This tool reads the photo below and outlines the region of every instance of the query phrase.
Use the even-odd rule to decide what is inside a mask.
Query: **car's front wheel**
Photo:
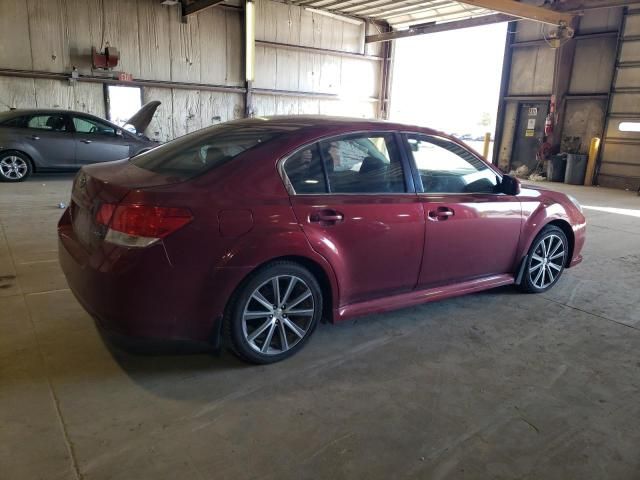
[[[25,155],[17,151],[9,151],[11,150],[0,153],[0,180],[7,182],[18,182],[23,181],[31,175],[33,169],[30,159]]]
[[[233,304],[225,319],[225,335],[233,351],[242,358],[253,363],[264,364],[282,360],[296,353],[304,345],[315,329],[322,315],[323,298],[321,289],[316,279],[309,270],[294,262],[283,261],[273,263],[261,269],[246,282],[235,297]]]
[[[548,225],[542,229],[533,242],[528,254],[523,278],[519,287],[524,291],[530,293],[541,293],[551,288],[559,279],[565,268],[567,257],[569,251],[567,237],[561,229],[552,225]]]

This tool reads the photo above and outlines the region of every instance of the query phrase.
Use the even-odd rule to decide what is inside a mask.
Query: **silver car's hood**
[[[157,109],[161,105],[160,101],[155,100],[147,103],[140,108],[126,123],[133,126],[139,134],[144,132],[150,123]]]

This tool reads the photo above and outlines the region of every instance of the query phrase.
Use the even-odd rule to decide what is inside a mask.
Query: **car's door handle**
[[[428,211],[428,215],[431,220],[437,221],[441,221],[446,220],[451,217],[455,215],[455,211],[447,207],[437,207],[437,209]]]
[[[313,223],[318,223],[326,225],[331,225],[340,222],[344,221],[344,216],[342,213],[332,210],[323,210],[321,211],[312,213],[309,217],[309,221]]]
[[[84,139],[86,140],[82,140],[81,139],[82,143],[88,144],[90,144],[93,142],[90,140]]]
[[[35,140],[39,140],[40,138],[40,137],[36,135],[32,135],[31,138],[31,139]]]

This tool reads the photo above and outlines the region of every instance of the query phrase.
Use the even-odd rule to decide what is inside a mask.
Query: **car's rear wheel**
[[[541,293],[550,289],[559,279],[564,270],[569,250],[566,236],[560,228],[552,225],[548,225],[540,232],[533,242],[528,254],[526,266],[520,287],[523,291],[531,293]]]
[[[23,181],[31,175],[33,168],[30,159],[22,153],[17,151],[5,151],[0,154],[0,180],[7,182],[18,182]]]
[[[263,364],[277,362],[294,354],[302,348],[315,329],[322,315],[322,292],[317,280],[309,270],[294,262],[283,261],[270,264],[256,272],[240,289],[225,319],[225,335],[235,353],[242,358],[253,363]]]

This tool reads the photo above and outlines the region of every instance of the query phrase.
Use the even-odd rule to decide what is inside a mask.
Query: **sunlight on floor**
[[[595,210],[604,212],[630,216],[640,218],[640,209],[628,209],[609,207],[604,207],[590,206],[582,205],[583,209]]]

